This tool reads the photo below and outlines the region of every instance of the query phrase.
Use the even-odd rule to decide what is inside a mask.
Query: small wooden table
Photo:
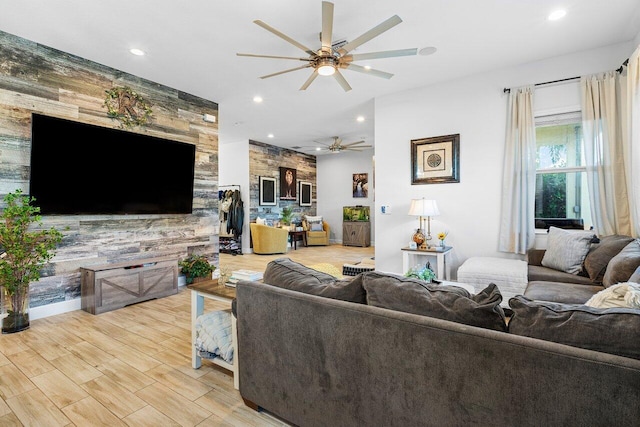
[[[208,298],[214,300],[228,303],[230,308],[232,300],[236,297],[236,291],[235,287],[227,286],[218,284],[218,279],[197,282],[187,286],[191,291],[191,317],[192,339],[192,367],[196,369],[200,368],[202,363],[202,359],[195,346],[196,338],[196,331],[195,327],[197,318],[204,313],[204,298]],[[210,359],[212,363],[214,363],[232,372],[234,379],[234,387],[239,390],[238,365],[237,342],[237,323],[236,318],[232,315],[232,341],[234,350],[233,365],[220,358]]]
[[[301,240],[306,248],[307,244],[306,235],[306,231],[289,231],[289,237],[291,245],[296,251],[297,247],[297,241]]]

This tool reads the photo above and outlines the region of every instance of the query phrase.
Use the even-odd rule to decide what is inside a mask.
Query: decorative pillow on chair
[[[509,304],[513,312],[509,322],[509,332],[515,334],[559,343],[582,348],[633,358],[640,359],[640,341],[636,339],[640,326],[640,310],[628,308],[595,308],[579,304],[564,304],[529,300],[523,296],[519,295],[509,299]]]
[[[548,235],[547,246],[544,256],[541,262],[543,266],[573,274],[579,274],[582,270],[582,265],[589,250],[593,239],[597,236],[591,231],[577,231],[573,230],[569,231],[555,227],[550,227]]]
[[[256,217],[256,224],[262,225],[266,225],[266,217],[265,219],[258,217]]]
[[[314,222],[315,223],[311,223],[311,231],[322,231],[324,230],[322,222],[318,223]]]

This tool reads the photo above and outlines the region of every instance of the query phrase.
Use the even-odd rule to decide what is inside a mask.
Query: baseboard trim
[[[81,298],[71,300],[49,304],[42,306],[34,307],[29,309],[29,317],[30,321],[55,315],[73,311],[81,309]]]

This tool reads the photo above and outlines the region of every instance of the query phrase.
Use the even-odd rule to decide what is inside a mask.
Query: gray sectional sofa
[[[640,242],[632,237],[620,235],[613,235],[596,238],[594,232],[558,230],[551,227],[549,238],[553,253],[547,254],[549,250],[533,249],[528,252],[528,283],[524,295],[529,299],[562,303],[583,304],[600,291],[617,283],[640,280],[640,270],[634,275],[640,264]],[[564,265],[559,265],[549,262],[549,254],[553,260],[560,259],[564,260]],[[570,251],[574,256],[569,256]]]
[[[640,425],[640,350],[636,334],[640,327],[640,312],[620,309],[604,312],[593,309],[574,312],[556,303],[539,304],[521,296],[514,298],[514,312],[507,331],[499,290],[493,285],[473,296],[460,287],[435,285],[375,271],[362,273],[354,278],[339,280],[283,258],[270,262],[262,283],[241,281],[237,284],[238,354],[240,393],[248,404],[266,410],[292,424],[302,426],[477,426]],[[577,341],[572,345],[524,336],[549,333],[563,340],[597,341],[593,347]],[[602,341],[590,328],[610,329],[611,325],[621,325],[621,332]],[[615,350],[616,354],[591,349]],[[569,334],[567,326],[579,332]],[[590,326],[586,329],[577,319]]]

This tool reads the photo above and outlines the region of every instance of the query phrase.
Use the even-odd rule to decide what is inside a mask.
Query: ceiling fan
[[[237,53],[238,56],[294,60],[306,62],[305,65],[266,75],[259,77],[263,79],[306,68],[313,68],[313,72],[299,90],[306,90],[318,75],[328,76],[333,75],[336,80],[346,92],[352,89],[338,69],[347,69],[383,78],[390,79],[393,74],[354,64],[355,61],[367,60],[403,56],[417,55],[417,48],[382,51],[369,53],[353,54],[348,53],[402,22],[401,18],[395,15],[351,41],[339,47],[332,45],[334,3],[322,1],[322,27],[320,35],[321,47],[316,52],[265,23],[259,20],[252,21],[258,25],[295,46],[310,55],[306,58],[242,53]]]
[[[329,144],[319,143],[325,145],[330,152],[334,153],[338,153],[342,151],[361,151],[364,149],[371,148],[371,145],[360,145],[366,142],[363,140],[346,144],[343,144],[342,139],[337,136],[333,137],[333,143]]]

